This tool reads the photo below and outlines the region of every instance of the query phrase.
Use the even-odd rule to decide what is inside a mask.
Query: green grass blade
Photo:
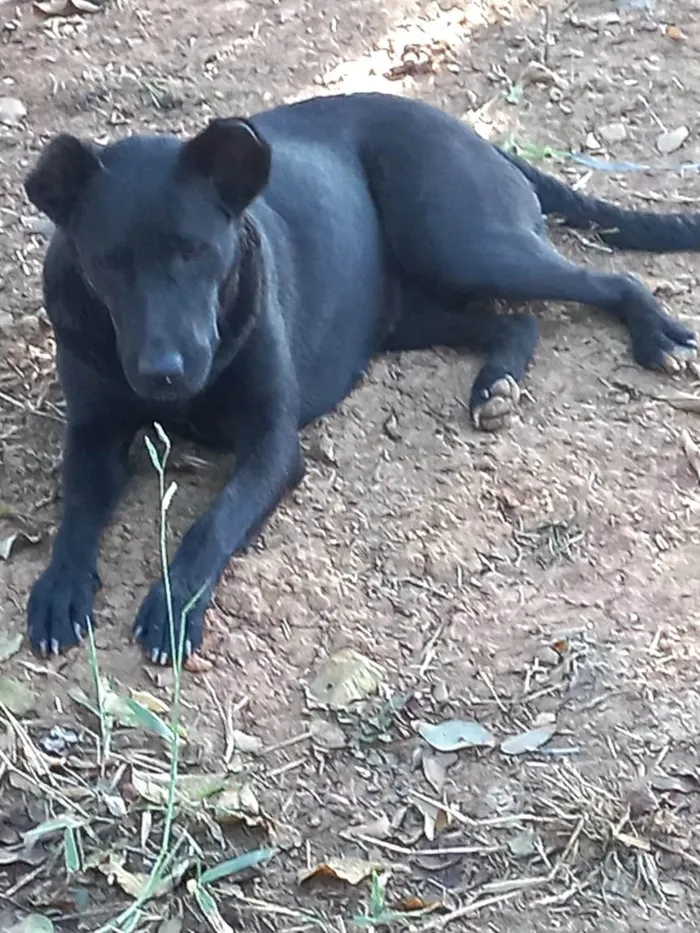
[[[267,861],[277,853],[277,848],[269,847],[256,849],[220,863],[203,872],[200,878],[200,884],[209,884],[228,876],[236,874]]]

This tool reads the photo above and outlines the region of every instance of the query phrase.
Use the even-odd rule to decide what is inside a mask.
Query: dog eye
[[[181,241],[178,245],[178,250],[181,257],[185,262],[191,261],[201,256],[203,249],[203,244],[192,241]]]

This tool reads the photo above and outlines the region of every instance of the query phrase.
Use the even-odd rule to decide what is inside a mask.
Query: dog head
[[[28,198],[72,240],[83,279],[110,312],[122,368],[134,392],[147,399],[183,400],[198,394],[206,385],[220,341],[220,292],[236,268],[240,253],[243,212],[269,181],[270,148],[251,125],[243,119],[216,119],[201,133],[184,144],[171,137],[131,137],[102,148],[63,134],[50,141],[24,183]]]

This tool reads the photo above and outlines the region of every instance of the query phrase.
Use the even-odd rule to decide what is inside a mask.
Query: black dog
[[[201,593],[186,622],[186,651],[200,645],[204,610],[224,567],[303,474],[298,428],[331,410],[353,387],[375,352],[441,345],[470,348],[486,357],[470,394],[474,424],[495,428],[514,407],[537,340],[536,321],[529,315],[496,315],[491,299],[578,301],[604,310],[628,326],[634,358],[643,366],[677,371],[694,352],[693,333],[666,316],[650,292],[633,278],[584,270],[562,258],[549,243],[542,214],[560,214],[569,226],[600,229],[608,243],[624,248],[662,251],[700,249],[700,217],[629,212],[586,197],[489,144],[458,121],[424,104],[390,96],[365,94],[314,99],[245,119],[218,119],[185,144],[172,137],[132,137],[102,148],[63,134],[50,143],[26,181],[27,196],[58,225],[44,264],[45,304],[56,334],[59,372],[68,407],[62,520],[48,568],[34,586],[28,608],[30,638],[35,650],[58,652],[77,643],[92,613],[99,537],[127,481],[129,445],[140,427],[157,420],[173,431],[237,453],[237,470],[216,503],[186,534],[171,567],[175,620],[195,594]],[[163,581],[154,586],[139,610],[134,632],[154,661],[172,657]]]

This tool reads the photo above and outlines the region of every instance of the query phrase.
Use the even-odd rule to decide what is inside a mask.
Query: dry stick
[[[260,757],[285,749],[306,740],[310,739],[312,735],[311,731],[306,731],[274,745],[272,745],[262,749],[260,753]]]
[[[525,879],[521,882],[503,882],[503,884],[517,883],[518,887],[514,890],[475,901],[446,915],[439,920],[420,928],[420,933],[426,933],[433,930],[440,930],[453,921],[477,912],[486,907],[512,899],[519,895],[526,889],[539,887],[552,882],[571,852],[579,837],[585,823],[585,817],[581,816],[573,830],[562,854],[548,874],[539,878]]]
[[[399,855],[411,857],[486,854],[490,854],[505,850],[505,846],[498,845],[488,846],[460,846],[426,849],[413,849],[360,833],[350,831],[339,832],[340,837],[349,841],[360,841],[369,845],[373,845]]]

